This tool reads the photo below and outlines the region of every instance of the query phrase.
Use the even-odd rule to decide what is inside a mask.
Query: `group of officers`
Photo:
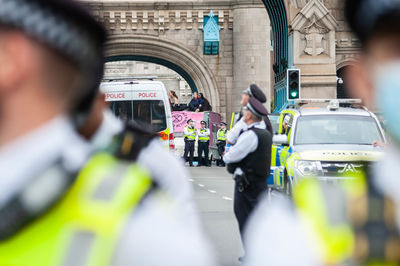
[[[75,265],[171,265],[214,266],[215,258],[200,228],[185,168],[160,145],[155,135],[143,129],[117,120],[105,109],[104,98],[98,91],[104,65],[104,46],[107,36],[102,26],[77,2],[70,0],[0,0],[0,264],[12,266]],[[398,177],[400,152],[400,115],[396,96],[400,88],[400,2],[395,0],[346,0],[346,15],[348,23],[363,45],[359,60],[355,62],[348,74],[350,93],[371,107],[378,107],[389,122],[387,129],[393,140],[383,160],[352,177],[356,180],[348,186],[322,183],[314,179],[301,180],[293,190],[293,198],[279,197],[273,200],[260,196],[267,190],[266,179],[269,173],[272,136],[265,106],[266,97],[256,85],[252,85],[242,93],[242,118],[225,137],[226,144],[223,159],[235,180],[235,211],[245,248],[244,265],[400,265],[400,182]],[[203,141],[208,140],[204,123],[199,135]]]
[[[184,140],[185,144],[183,157],[185,162],[189,162],[189,166],[193,168],[194,153],[196,138],[198,142],[198,166],[206,166],[210,167],[212,163],[209,158],[210,138],[210,130],[207,126],[207,121],[201,121],[200,123],[201,127],[197,129],[195,127],[195,120],[189,119],[184,129]],[[221,159],[217,160],[217,166],[226,166],[222,159],[225,150],[226,140],[226,136],[228,132],[225,122],[221,122],[219,130],[217,132],[217,142],[218,152]]]

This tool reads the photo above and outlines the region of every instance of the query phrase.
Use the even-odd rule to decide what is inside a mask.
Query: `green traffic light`
[[[298,94],[297,93],[296,91],[292,91],[291,94],[291,95],[292,98],[296,98]]]

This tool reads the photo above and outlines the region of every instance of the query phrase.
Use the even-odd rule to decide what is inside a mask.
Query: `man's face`
[[[251,122],[252,118],[252,113],[248,110],[244,110],[243,115],[243,119],[246,124],[249,124]]]
[[[201,128],[205,129],[203,128],[205,128],[205,124],[202,123],[201,126]]]
[[[198,96],[197,92],[194,92],[193,95],[193,99],[197,99],[198,97]]]
[[[225,130],[226,126],[225,125],[221,125],[220,128],[223,130]]]
[[[349,84],[348,88],[350,89],[349,94],[355,98],[359,98],[363,100],[363,104],[372,109],[376,109],[376,89],[374,85],[379,68],[393,61],[400,61],[400,36],[391,37],[387,37],[381,37],[370,40],[363,55],[361,56],[360,61],[349,67],[348,74],[347,72]]]
[[[243,93],[242,95],[241,104],[242,106],[246,106],[247,105],[250,98],[251,97],[247,94]]]

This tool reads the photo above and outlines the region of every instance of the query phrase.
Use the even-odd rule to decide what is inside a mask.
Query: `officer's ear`
[[[347,88],[349,89],[348,94],[353,98],[358,98],[362,100],[363,104],[369,108],[374,108],[375,103],[374,102],[374,88],[373,84],[371,66],[367,64],[366,60],[362,59],[356,62],[347,68],[345,75],[348,82]]]
[[[29,76],[36,72],[35,67],[37,60],[35,50],[32,45],[32,41],[21,33],[19,31],[0,28],[0,93],[4,94],[5,93],[16,92],[22,83],[27,81]]]

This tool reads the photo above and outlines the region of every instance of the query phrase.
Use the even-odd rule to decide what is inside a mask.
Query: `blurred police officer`
[[[0,0],[0,166],[1,171],[0,186],[0,264],[9,265],[184,265],[196,263],[200,259],[200,265],[214,264],[209,259],[207,249],[197,233],[193,231],[194,240],[185,238],[193,232],[171,215],[169,204],[158,205],[157,197],[152,192],[152,183],[147,172],[137,165],[120,160],[110,154],[102,153],[94,155],[87,161],[87,146],[79,140],[69,114],[74,114],[76,124],[80,124],[97,90],[103,70],[103,48],[105,33],[102,27],[76,2],[69,0]],[[198,257],[197,252],[185,256],[175,254],[175,247],[181,252],[188,245],[204,254]]]
[[[241,104],[242,108],[247,106],[248,102],[250,98],[254,98],[262,103],[266,103],[267,100],[265,95],[259,87],[255,84],[251,84],[247,89],[243,91],[241,100]],[[243,111],[240,114],[239,120],[232,128],[227,135],[227,142],[231,145],[235,144],[241,132],[247,128],[246,124],[243,120]],[[273,135],[272,126],[269,120],[268,115],[266,115],[261,122],[257,127],[268,130]]]
[[[220,158],[217,162],[217,166],[221,166],[224,167],[225,165],[225,164],[222,158],[223,158],[223,154],[225,150],[226,142],[226,136],[228,132],[226,128],[226,123],[221,121],[219,130],[217,132],[217,141],[218,153],[220,157]]]
[[[189,159],[189,164],[191,168],[193,166],[194,146],[195,148],[196,134],[197,134],[195,126],[195,122],[191,119],[190,118],[187,122],[187,126],[185,126],[184,131],[184,139],[185,145],[184,152],[184,156],[183,156],[186,163]]]
[[[191,221],[195,224],[199,223],[193,197],[193,190],[189,183],[190,175],[178,159],[166,149],[161,144],[158,136],[145,129],[145,126],[132,123],[124,123],[115,116],[108,107],[104,93],[98,92],[90,113],[86,122],[79,130],[80,134],[86,138],[89,142],[92,150],[96,152],[107,149],[119,154],[128,160],[135,161],[140,165],[149,170],[153,180],[172,197],[174,198],[179,206],[178,208],[187,221]],[[132,140],[129,149],[125,146],[126,141],[130,135]]]
[[[346,20],[363,45],[359,60],[348,71],[349,93],[355,97],[361,98],[368,107],[380,110],[388,122],[387,133],[391,135],[393,142],[388,148],[382,161],[366,167],[364,173],[353,174],[354,181],[345,186],[324,184],[311,179],[302,180],[294,189],[294,202],[281,200],[269,205],[263,202],[249,225],[249,255],[246,265],[396,265],[400,265],[400,240],[399,236],[400,226],[400,180],[397,174],[400,170],[399,162],[400,154],[400,116],[397,95],[400,90],[400,2],[394,0],[388,1],[366,0],[346,0]]]
[[[199,163],[198,166],[204,165],[205,166],[212,166],[209,162],[209,147],[210,135],[210,131],[207,127],[206,129],[207,124],[206,121],[201,121],[201,126],[202,127],[197,130],[198,142],[198,159]],[[203,156],[203,152],[204,154],[204,159]]]
[[[243,120],[247,125],[246,129],[239,137],[235,145],[232,146],[222,159],[227,163],[228,171],[234,175],[235,182],[234,199],[234,209],[235,215],[238,221],[240,232],[243,240],[243,234],[247,219],[258,202],[260,195],[267,190],[267,177],[269,176],[272,139],[272,135],[266,130],[258,127],[262,121],[263,117],[267,115],[267,111],[260,101],[254,98],[250,98],[246,107],[244,107]]]

